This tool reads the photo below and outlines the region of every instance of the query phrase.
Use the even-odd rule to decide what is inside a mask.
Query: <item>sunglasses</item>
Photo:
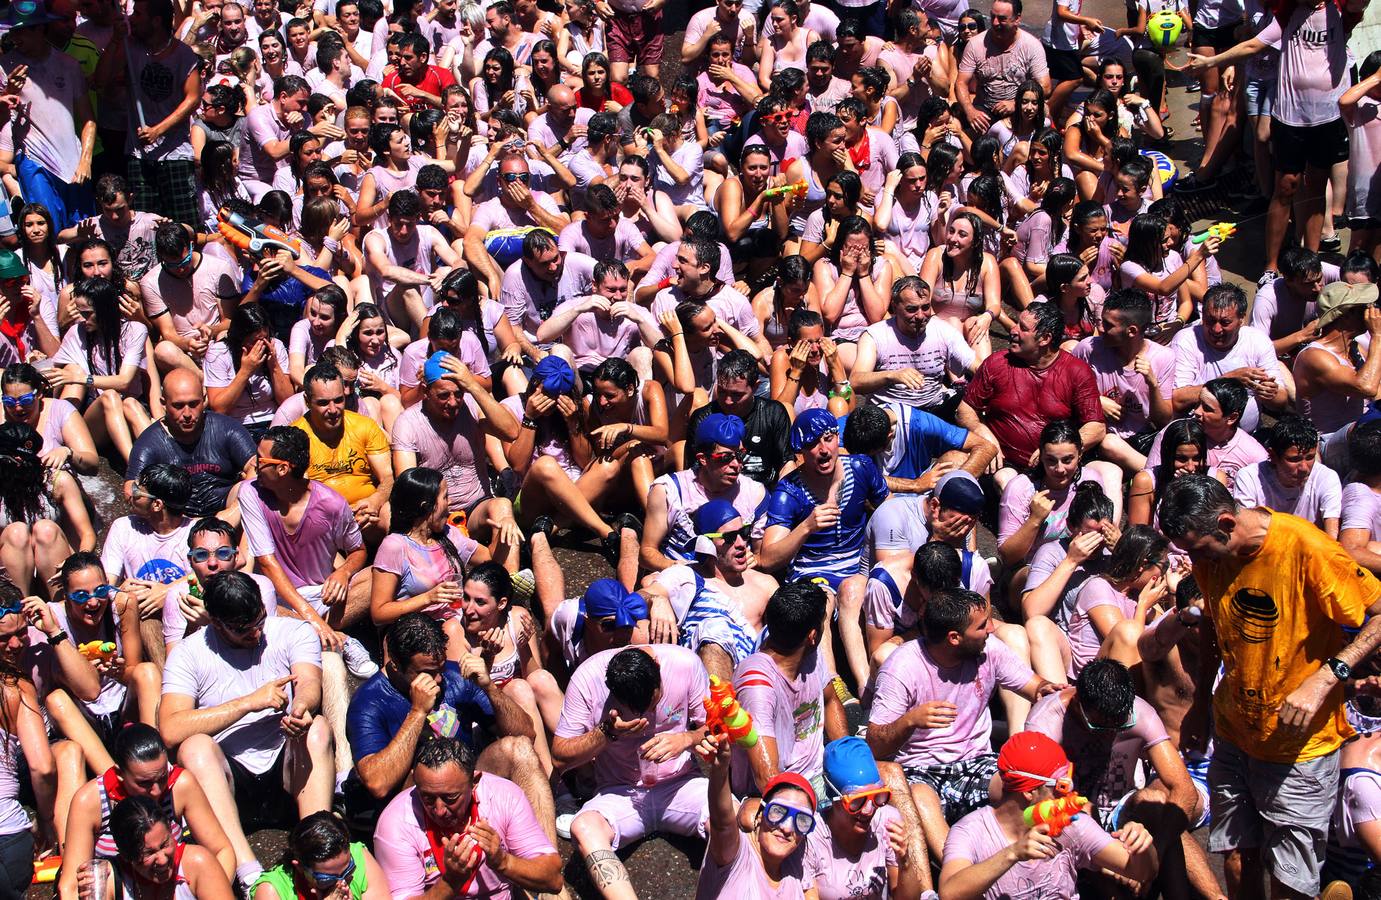
[[[887,805],[890,801],[890,790],[885,787],[880,787],[861,790],[853,793],[842,794],[839,801],[850,814],[860,814],[866,811],[873,812]]]
[[[257,456],[257,467],[262,467],[268,465],[280,465],[291,466],[291,463],[277,458],[262,456]]]
[[[507,183],[520,182],[527,184],[530,182],[530,173],[520,172],[501,173],[502,180]]]
[[[809,835],[815,828],[816,820],[813,812],[801,809],[776,801],[768,801],[763,808],[763,818],[770,825],[776,827],[784,826],[798,835],[803,837]]]
[[[738,529],[727,532],[713,532],[707,533],[703,536],[713,539],[722,539],[728,542],[732,542],[735,538],[740,538],[746,543],[750,543],[753,528],[753,524],[747,524]]]
[[[24,613],[22,600],[8,605],[0,606],[0,617],[15,614],[20,614]]]
[[[246,624],[233,624],[213,619],[213,623],[226,632],[232,635],[243,637],[247,636],[258,630],[262,629],[266,622],[266,617],[260,617],[252,623]]]
[[[325,873],[305,868],[306,873],[310,876],[316,887],[320,889],[329,889],[341,882],[348,882],[353,876],[356,866],[352,857],[343,871],[339,873]]]
[[[709,460],[717,464],[724,465],[734,461],[743,462],[747,456],[746,450],[736,450],[734,451],[719,451],[713,452],[708,455]]]
[[[982,30],[982,27],[976,22],[965,22],[960,25],[961,30],[965,31],[978,32]]]
[[[1120,732],[1134,728],[1137,722],[1137,711],[1134,705],[1131,710],[1128,719],[1125,723],[1114,725],[1099,725],[1090,721],[1081,704],[1079,708],[1080,717],[1087,728],[1094,732],[1113,733]]]
[[[207,562],[213,554],[221,562],[231,562],[235,557],[238,548],[232,547],[220,547],[213,550],[202,548],[195,548],[189,551],[188,558],[193,564],[201,564]]]
[[[80,590],[69,591],[67,595],[68,599],[78,605],[85,605],[93,599],[106,600],[119,593],[119,589],[115,586],[108,584],[101,584],[92,591]]]
[[[32,406],[35,402],[37,398],[37,392],[32,391],[17,397],[5,396],[0,400],[4,407],[11,408],[27,408]]]
[[[769,123],[774,123],[779,124],[789,122],[791,118],[791,114],[785,111],[768,114],[760,117],[762,121]]]

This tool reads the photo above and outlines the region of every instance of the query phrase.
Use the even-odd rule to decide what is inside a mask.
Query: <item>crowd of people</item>
[[[0,897],[21,898],[51,862],[59,899],[570,897],[569,874],[610,900],[651,893],[624,866],[627,848],[655,832],[690,837],[699,898],[774,898],[1381,897],[1381,481],[1381,191],[1370,191],[1381,149],[1381,52],[1354,61],[1347,42],[1365,7],[1357,0],[1138,0],[1112,25],[1060,0],[1043,31],[1023,23],[1021,1],[721,0],[692,14],[677,53],[665,0],[191,0],[9,0],[0,14]],[[1230,231],[1194,228],[1205,197],[1265,221],[1265,252],[1225,281],[1217,254]],[[1187,87],[1204,153],[1172,184],[1167,113]],[[122,516],[106,522],[90,495],[107,466],[123,476]],[[282,858],[259,858],[249,837],[267,826],[289,831]],[[582,546],[599,575],[582,590],[561,562]]]

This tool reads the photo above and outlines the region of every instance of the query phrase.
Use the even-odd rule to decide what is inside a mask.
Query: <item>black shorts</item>
[[[232,775],[232,789],[239,812],[240,821],[247,833],[265,827],[274,827],[294,817],[296,812],[292,798],[284,786],[285,744],[269,769],[261,774],[253,774],[234,757],[227,755],[226,759]]]
[[[1057,83],[1082,80],[1084,74],[1080,61],[1080,53],[1076,50],[1059,50],[1047,46],[1045,50],[1051,82]]]
[[[1271,123],[1271,150],[1276,171],[1285,174],[1299,174],[1310,168],[1326,172],[1335,164],[1346,161],[1349,155],[1349,133],[1346,125],[1341,118],[1325,124],[1314,126],[1297,126],[1287,125],[1272,116]]]
[[[1236,36],[1237,29],[1242,25],[1241,20],[1212,28],[1207,28],[1194,23],[1192,30],[1192,47],[1197,48],[1210,47],[1219,52],[1229,49],[1238,43]]]

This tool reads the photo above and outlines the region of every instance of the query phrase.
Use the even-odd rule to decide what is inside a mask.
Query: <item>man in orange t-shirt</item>
[[[1338,787],[1340,746],[1355,734],[1345,718],[1343,683],[1381,642],[1381,581],[1355,563],[1341,546],[1305,520],[1266,508],[1240,508],[1223,485],[1209,476],[1184,476],[1168,486],[1159,510],[1160,527],[1192,560],[1194,577],[1204,596],[1207,623],[1215,631],[1224,671],[1213,700],[1216,742],[1208,774],[1213,815],[1210,850],[1238,856],[1229,866],[1229,895],[1238,896],[1242,875],[1269,866],[1274,896],[1318,894],[1321,858]],[[1199,682],[1202,691],[1213,683],[1213,657],[1206,652]],[[1350,642],[1342,628],[1362,628]]]

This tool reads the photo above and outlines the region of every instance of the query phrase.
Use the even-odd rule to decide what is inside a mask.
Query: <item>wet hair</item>
[[[1358,424],[1352,428],[1347,437],[1348,455],[1352,466],[1358,474],[1364,477],[1373,477],[1381,474],[1381,420],[1374,420]]]
[[[1125,319],[1127,324],[1136,326],[1144,334],[1145,330],[1154,319],[1154,305],[1146,293],[1137,289],[1123,288],[1112,292],[1107,298],[1103,306],[1104,312],[1113,311],[1117,312]]]
[[[1082,444],[1077,425],[1069,419],[1055,419],[1046,424],[1040,433],[1038,447],[1043,451],[1045,447],[1056,444],[1072,444],[1076,449],[1076,453],[1082,457]]]
[[[1162,268],[1165,262],[1164,242],[1166,225],[1165,219],[1148,214],[1139,214],[1133,217],[1128,227],[1128,234],[1124,261],[1136,263],[1150,272],[1157,272]]]
[[[497,600],[510,600],[513,592],[512,577],[502,565],[491,560],[478,564],[469,570],[465,575],[464,581],[475,581],[486,586]]]
[[[388,198],[387,211],[390,220],[409,219],[420,216],[421,212],[421,198],[414,190],[401,190],[395,192]]]
[[[821,146],[826,138],[834,131],[843,127],[841,120],[834,113],[824,112],[815,112],[810,115],[807,121],[805,132],[809,149],[812,153]]]
[[[1349,254],[1340,267],[1340,279],[1345,279],[1348,274],[1363,274],[1367,281],[1374,284],[1381,280],[1381,267],[1373,257],[1365,251],[1359,250]]]
[[[1136,696],[1135,686],[1131,674],[1124,664],[1112,658],[1099,658],[1082,667],[1076,681],[1076,696],[1086,716],[1092,710],[1105,720],[1125,723],[1130,717]]]
[[[400,617],[386,633],[384,641],[390,660],[400,671],[406,669],[415,656],[423,655],[431,659],[445,658],[447,648],[447,639],[441,624],[426,613],[414,612]]]
[[[806,59],[807,64],[818,62],[828,62],[832,65],[834,61],[835,51],[834,45],[824,40],[818,40],[808,45]],[[844,31],[848,25],[857,32],[859,26],[851,20],[846,19],[841,21],[840,25],[836,30],[836,40],[841,38],[840,31]],[[728,36],[721,33],[716,35],[711,41],[711,46],[721,39],[732,44],[732,40]]]
[[[291,426],[272,426],[263,433],[262,440],[270,442],[273,458],[289,463],[290,474],[295,478],[304,478],[310,457],[308,436],[305,431]]]
[[[1106,573],[1109,579],[1128,580],[1135,578],[1150,563],[1164,559],[1169,547],[1169,541],[1153,528],[1147,525],[1134,525],[1125,530],[1110,553]]]
[[[824,326],[824,319],[820,313],[805,306],[801,306],[792,310],[787,320],[787,335],[790,341],[798,340],[801,330],[805,328]]]
[[[1291,246],[1282,251],[1279,261],[1279,271],[1282,277],[1296,280],[1304,278],[1317,276],[1322,273],[1322,264],[1321,259],[1317,252],[1301,246]]]
[[[302,867],[308,869],[348,852],[351,844],[349,831],[345,824],[333,811],[319,811],[303,818],[290,830],[284,854],[284,864],[295,862]]]
[[[722,226],[718,216],[714,213],[707,210],[702,210],[691,214],[685,222],[683,240],[689,237],[697,237],[712,240],[717,244],[721,242],[723,237]]]
[[[828,600],[823,589],[812,581],[802,580],[781,585],[769,599],[764,609],[763,618],[766,634],[764,643],[781,652],[790,653],[800,649],[809,638],[812,631],[819,633],[823,629]]]
[[[846,208],[857,210],[863,189],[862,181],[855,172],[844,170],[830,178],[828,183],[837,185],[843,195]],[[827,205],[821,207],[822,211],[827,222],[832,218]]]
[[[417,466],[398,475],[394,481],[390,497],[391,516],[389,533],[408,534],[431,515],[439,492],[445,483],[445,478],[439,470],[423,466]],[[463,578],[464,564],[454,543],[449,536],[449,522],[438,532],[432,532],[430,536],[438,542],[449,565],[451,578],[458,581]]]
[[[475,754],[465,743],[457,739],[437,736],[425,741],[418,751],[414,766],[436,771],[452,764],[458,765],[473,782],[476,762]]]
[[[1071,179],[1062,176],[1051,179],[1041,200],[1039,209],[1050,215],[1053,245],[1062,241],[1068,228],[1064,216],[1064,210],[1077,198],[1077,184]]]
[[[1107,496],[1101,483],[1095,480],[1077,482],[1074,488],[1074,496],[1071,502],[1067,520],[1071,526],[1071,531],[1076,526],[1086,521],[1109,521],[1113,519],[1115,509],[1112,500]]]
[[[952,175],[955,163],[960,157],[962,151],[947,143],[937,143],[932,146],[926,159],[927,181],[928,190],[938,193]]]
[[[335,366],[339,372],[346,369],[358,370],[361,364],[360,357],[353,351],[347,347],[339,345],[332,345],[323,350],[318,360],[319,363],[325,363]]]
[[[638,385],[638,377],[635,369],[626,359],[619,357],[604,359],[593,371],[590,376],[591,383],[602,381],[611,383],[623,391],[630,393],[635,391]]]
[[[634,646],[618,651],[608,662],[605,677],[605,682],[613,698],[635,713],[642,714],[649,709],[657,692],[662,686],[659,666],[649,653]]]
[[[1220,534],[1218,518],[1222,513],[1236,513],[1238,505],[1226,487],[1216,479],[1205,474],[1195,474],[1178,477],[1168,486],[1159,507],[1159,521],[1162,532],[1172,540],[1183,538],[1191,532],[1201,535]]]
[[[138,762],[149,763],[168,756],[168,750],[157,729],[150,725],[135,721],[127,724],[115,734],[110,752],[118,767],[126,769],[133,763]]]
[[[179,259],[185,256],[192,243],[191,237],[184,226],[176,222],[162,222],[155,227],[154,240],[155,251],[161,257],[167,257]]]
[[[1020,98],[1029,91],[1037,94],[1037,108],[1034,120],[1024,125],[1033,132],[1043,124],[1046,95],[1043,87],[1040,82],[1034,79],[1028,79],[1019,86],[1015,95],[1015,101],[1013,115],[1013,133],[1019,133],[1024,124],[1020,122],[1021,110]],[[978,22],[982,24],[981,17]]]
[[[973,168],[979,173],[985,175],[999,175],[1001,168],[1001,143],[996,135],[989,133],[981,136],[972,143],[970,150],[970,157],[973,162]]]
[[[657,96],[661,89],[660,81],[656,78],[642,73],[639,73],[629,77],[627,85],[629,91],[635,102],[642,104],[648,103]],[[612,78],[611,70],[606,65],[606,73],[611,80]]]
[[[105,371],[116,375],[123,366],[124,361],[120,346],[124,320],[120,308],[123,286],[104,278],[94,277],[81,279],[74,284],[72,290],[73,296],[85,298],[90,304],[94,313],[93,322],[95,327],[88,337],[85,353],[89,372],[97,372],[97,358],[102,358]]]
[[[26,386],[39,397],[45,397],[51,394],[47,381],[42,376],[35,367],[28,363],[12,363],[4,368],[3,372],[0,376],[0,389],[13,385],[21,385]]]
[[[214,533],[222,536],[228,546],[234,547],[238,545],[240,534],[239,529],[227,522],[215,516],[207,516],[198,520],[189,531],[188,538],[188,544],[189,548],[195,543],[198,536],[209,533]]]
[[[171,463],[156,463],[142,470],[137,480],[138,486],[144,489],[155,499],[161,500],[169,511],[179,514],[184,512],[191,497],[193,488],[192,478],[187,469],[180,465]]]
[[[271,340],[271,324],[262,305],[258,303],[250,303],[237,306],[232,313],[230,323],[223,340],[231,357],[234,370],[238,370],[244,352],[243,344],[249,337],[260,332],[268,332]]]
[[[696,236],[682,239],[681,245],[695,252],[697,265],[704,265],[708,267],[708,277],[713,280],[716,276],[721,262],[721,252],[717,242],[708,238]]]
[[[163,810],[157,802],[147,796],[132,796],[118,802],[110,814],[109,828],[118,852],[123,859],[130,862],[139,862],[144,854],[144,846],[147,836],[157,823],[168,825],[168,820]]]
[[[1159,501],[1167,487],[1174,478],[1174,459],[1176,450],[1182,446],[1191,445],[1198,448],[1197,456],[1202,470],[1206,469],[1208,440],[1201,423],[1192,416],[1172,421],[1164,430],[1161,440],[1161,460],[1153,471],[1155,482],[1155,500]]]
[[[1052,302],[1058,301],[1063,288],[1070,285],[1085,265],[1080,257],[1070,253],[1054,253],[1049,257],[1046,267],[1046,294]],[[1087,308],[1086,298],[1080,298],[1080,313],[1086,312]]]
[[[1240,423],[1241,418],[1246,409],[1249,396],[1245,386],[1235,379],[1225,378],[1217,378],[1206,382],[1203,386],[1218,402],[1225,417],[1234,419],[1234,424]]]
[[[864,235],[867,239],[868,246],[867,251],[870,256],[875,256],[873,230],[869,221],[861,215],[850,215],[841,219],[837,228],[834,240],[829,249],[828,258],[838,268],[844,247],[848,238],[855,235]],[[981,262],[981,252],[978,256]]]
[[[962,561],[959,551],[949,544],[932,538],[920,546],[913,557],[912,578],[930,591],[957,589],[962,586]]]
[[[238,571],[222,571],[211,576],[203,583],[203,600],[208,616],[219,622],[232,625],[243,625],[256,621],[266,608],[260,586],[249,574]]]
[[[105,575],[103,566],[100,556],[96,552],[78,550],[74,552],[64,561],[59,570],[59,574],[65,588],[66,583],[74,574],[93,568]]]
[[[945,641],[950,633],[955,632],[962,634],[966,629],[973,611],[986,609],[988,601],[982,595],[966,589],[956,587],[935,592],[929,599],[922,614],[921,626],[926,642],[932,644],[939,644]]]
[[[1248,305],[1248,300],[1244,291],[1236,285],[1226,282],[1222,282],[1208,288],[1202,300],[1202,308],[1205,312],[1209,310],[1219,310],[1231,308],[1235,311],[1238,318],[1242,318],[1246,316]]]
[[[1050,339],[1052,347],[1058,347],[1065,326],[1064,317],[1057,304],[1048,302],[1038,302],[1030,305],[1026,310],[1032,314],[1035,321],[1034,330],[1038,337],[1042,336]]]
[[[887,70],[881,66],[861,66],[854,75],[861,81],[863,87],[875,97],[884,97],[891,83],[891,78]]]
[[[842,435],[845,448],[850,454],[867,455],[879,452],[887,447],[889,434],[892,427],[887,413],[877,404],[867,403],[858,406],[848,415]]]
[[[1309,420],[1297,414],[1291,413],[1284,413],[1277,418],[1274,424],[1266,434],[1263,443],[1272,456],[1278,457],[1293,447],[1297,447],[1304,453],[1319,449],[1320,435],[1318,428]]]
[[[736,349],[722,356],[716,367],[716,384],[725,384],[741,379],[745,380],[750,388],[755,387],[760,376],[757,360],[747,351],[740,349]]]

